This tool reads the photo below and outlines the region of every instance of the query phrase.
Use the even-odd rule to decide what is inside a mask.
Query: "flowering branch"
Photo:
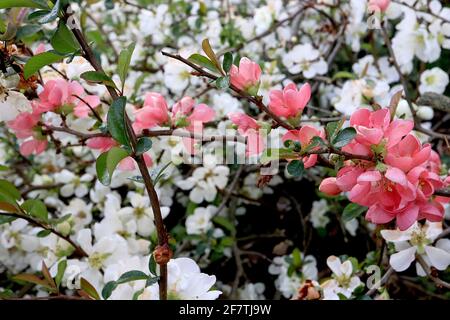
[[[249,95],[241,90],[235,87],[234,85],[230,84],[230,89],[234,91],[239,97],[248,101],[252,103],[258,107],[262,111],[269,115],[278,125],[283,127],[289,130],[294,128],[272,112],[269,109],[262,101],[261,97],[256,97]],[[214,81],[218,79],[218,77],[204,70],[200,67],[179,55],[180,54],[173,54],[166,52],[162,51],[163,55],[177,60],[189,66],[194,69],[197,73],[194,75],[205,77],[210,79]]]
[[[4,212],[0,212],[0,215],[3,216],[18,218],[26,220],[26,221],[35,226],[41,228],[50,232],[63,239],[72,245],[75,250],[74,251],[73,255],[79,257],[88,257],[88,254],[79,246],[72,240],[71,240],[69,236],[65,236],[59,232],[48,225],[35,220],[29,216],[25,214],[10,213]]]

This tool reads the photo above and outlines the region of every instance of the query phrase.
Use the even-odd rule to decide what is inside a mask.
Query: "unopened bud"
[[[172,257],[173,253],[168,244],[163,244],[165,245],[158,245],[155,249],[153,253],[155,260],[158,265],[164,265],[168,263]]]

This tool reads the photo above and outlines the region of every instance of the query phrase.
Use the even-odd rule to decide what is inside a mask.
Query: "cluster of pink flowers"
[[[167,126],[171,128],[183,128],[191,132],[195,130],[202,130],[203,124],[212,121],[215,116],[214,110],[205,104],[200,104],[196,105],[194,99],[190,97],[185,97],[173,105],[170,111],[165,99],[161,94],[154,92],[148,92],[145,97],[144,103],[142,108],[135,109],[134,114],[133,128],[136,134],[140,134],[144,130],[150,129],[158,126],[161,127]],[[105,152],[117,145],[113,139],[108,137],[97,137],[87,140],[87,147]],[[131,157],[127,157],[119,164],[119,168],[123,170],[133,170],[135,167],[134,161]],[[189,152],[194,153],[194,149],[195,139],[183,138],[184,145]],[[144,158],[148,167],[152,165],[152,160],[148,154],[144,154]]]
[[[336,195],[342,192],[347,192],[350,201],[369,208],[366,215],[366,219],[377,224],[384,224],[396,219],[397,226],[402,230],[406,230],[416,221],[425,218],[430,221],[441,221],[444,214],[444,206],[445,198],[433,196],[434,191],[448,184],[439,177],[440,162],[439,157],[428,144],[423,145],[411,132],[413,128],[413,122],[399,119],[391,121],[391,117],[389,109],[370,111],[366,109],[360,109],[353,114],[350,120],[350,126],[356,129],[357,134],[354,140],[342,149],[347,152],[358,155],[363,155],[373,157],[374,161],[358,160],[345,161],[345,166],[338,171],[337,176],[324,179],[321,184],[319,189],[323,192],[330,195]]]
[[[20,153],[25,156],[42,153],[46,149],[48,142],[46,136],[42,134],[41,126],[39,124],[42,114],[49,111],[62,113],[66,114],[73,111],[74,115],[80,118],[84,118],[88,116],[91,111],[90,108],[97,108],[100,104],[100,100],[97,96],[91,95],[87,95],[82,86],[77,81],[67,81],[62,79],[48,81],[45,85],[37,100],[32,101],[32,111],[19,114],[15,119],[8,122],[9,128],[13,130],[18,138],[25,139],[20,146]]]

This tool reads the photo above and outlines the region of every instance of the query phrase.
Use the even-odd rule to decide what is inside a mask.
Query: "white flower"
[[[189,196],[190,200],[196,203],[200,203],[204,201],[212,202],[215,198],[217,194],[217,189],[224,189],[228,181],[229,169],[227,166],[220,165],[216,165],[217,161],[213,155],[205,155],[203,166],[195,169],[191,177],[176,182],[177,186],[184,190],[191,190]]]
[[[129,192],[128,197],[130,201],[131,207],[127,207],[120,209],[119,214],[125,217],[126,219],[135,221],[137,225],[137,231],[140,235],[144,236],[148,236],[155,230],[154,217],[152,208],[150,202],[149,197],[141,195],[135,192]],[[163,219],[169,214],[170,209],[167,207],[161,207],[161,212]]]
[[[177,258],[169,261],[168,266],[168,299],[189,300],[212,300],[217,299],[221,292],[217,290],[210,290],[216,281],[216,277],[201,273],[200,269],[193,259],[186,258]],[[140,300],[159,300],[158,283],[145,289],[143,293],[139,297]]]
[[[422,95],[426,92],[434,92],[439,94],[443,94],[449,82],[449,78],[448,74],[438,67],[434,67],[434,68],[427,70],[422,73],[420,77],[420,82],[419,91]]]
[[[417,223],[413,224],[410,228],[404,231],[396,230],[382,230],[381,235],[386,241],[394,243],[397,253],[391,255],[390,260],[390,264],[394,270],[400,272],[408,269],[412,262],[416,260],[416,254],[421,255],[427,264],[432,266],[439,270],[445,270],[450,264],[450,239],[440,239],[435,246],[432,245],[434,241],[442,231],[442,223],[432,222],[427,222],[422,226]],[[416,263],[416,272],[424,277],[425,273],[419,263]]]
[[[288,68],[289,72],[293,74],[303,73],[304,77],[309,79],[314,77],[318,74],[321,75],[325,74],[328,70],[328,65],[320,55],[320,52],[316,49],[313,48],[311,44],[307,43],[308,44],[301,44],[297,45],[289,52],[282,57],[282,61],[284,65]]]
[[[256,29],[255,27],[256,34],[260,34],[268,30],[270,27],[272,23],[273,19],[272,13],[269,7],[267,6],[262,6],[264,7],[257,8],[254,13],[253,19]]]
[[[325,228],[327,224],[328,224],[330,220],[328,216],[326,216],[326,214],[328,210],[328,205],[326,200],[324,199],[319,200],[321,201],[314,201],[312,205],[312,208],[310,214],[310,220],[314,228]]]
[[[73,231],[77,231],[88,225],[92,220],[92,204],[86,204],[82,199],[73,198],[69,203],[69,205],[63,208],[61,214],[63,216],[69,214],[72,216],[67,220],[71,223]]]
[[[205,208],[200,207],[195,209],[193,214],[188,216],[186,220],[186,230],[188,234],[203,234],[207,232],[213,226],[211,220],[212,217],[217,208],[214,206],[209,206]]]
[[[128,257],[128,252],[126,242],[122,237],[115,235],[104,237],[100,239],[93,244],[92,241],[92,233],[90,229],[81,229],[77,235],[77,241],[82,249],[88,254],[88,261],[90,268],[99,270],[119,260],[120,259]]]
[[[361,282],[358,276],[352,276],[353,272],[353,267],[351,261],[347,259],[343,264],[338,257],[334,256],[330,256],[327,260],[327,264],[333,273],[332,278],[321,284],[323,291],[324,296],[324,300],[339,300],[339,294],[342,294],[349,299],[355,289],[361,285]]]
[[[30,102],[22,93],[10,90],[0,94],[0,122],[5,121],[10,121],[15,119],[20,113],[27,112],[31,112],[32,110]]]
[[[61,196],[68,197],[74,194],[79,198],[85,196],[89,191],[87,184],[95,178],[92,175],[87,173],[83,174],[81,177],[68,170],[64,169],[55,175],[55,182],[63,184],[60,190]]]
[[[318,276],[318,272],[316,264],[316,259],[311,255],[305,256],[300,252],[301,262],[301,269],[297,272],[289,273],[290,265],[290,260],[292,260],[292,254],[288,256],[275,257],[272,264],[269,267],[269,273],[273,275],[278,275],[278,277],[275,281],[276,288],[282,293],[285,298],[290,298],[296,294],[297,294],[299,288],[301,287],[305,280],[317,280]]]
[[[242,287],[238,289],[239,299],[242,300],[263,300],[265,299],[264,295],[265,287],[264,283],[260,282],[256,282],[258,283],[247,283]]]

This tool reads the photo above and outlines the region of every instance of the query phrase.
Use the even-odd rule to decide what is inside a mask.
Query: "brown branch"
[[[417,101],[417,104],[420,105],[428,106],[441,111],[445,112],[450,113],[450,98],[443,95],[432,92],[427,92],[423,94],[422,94]]]
[[[146,189],[151,202],[158,239],[158,247],[168,248],[168,236],[164,224],[160,208],[158,197],[146,165],[142,154],[140,155],[136,154],[136,150],[137,138],[132,127],[131,121],[125,112],[125,121],[127,133],[128,134],[132,150],[132,157],[137,163],[145,184]],[[76,27],[71,26],[71,30],[81,47],[83,52],[85,59],[89,61],[96,71],[105,73],[101,65],[97,60],[85,38],[81,30]],[[167,263],[170,258],[166,262],[166,260],[157,261],[160,266],[159,288],[160,300],[167,300]],[[113,100],[119,99],[119,95],[115,89],[109,86],[105,86]],[[66,23],[69,16],[66,9],[64,15],[63,20]]]
[[[74,256],[83,257],[88,257],[88,254],[72,240],[69,236],[65,236],[50,226],[42,223],[33,219],[33,218],[27,215],[23,214],[12,213],[4,212],[0,212],[0,215],[23,219],[30,223],[30,224],[43,229],[49,231],[62,239],[63,239],[69,243],[73,246],[75,250],[73,254]]]
[[[442,288],[443,287],[449,289],[450,289],[450,283],[448,283],[433,275],[432,272],[422,256],[418,254],[416,257],[417,260],[423,269],[426,273],[429,278],[435,283],[438,288]]]

